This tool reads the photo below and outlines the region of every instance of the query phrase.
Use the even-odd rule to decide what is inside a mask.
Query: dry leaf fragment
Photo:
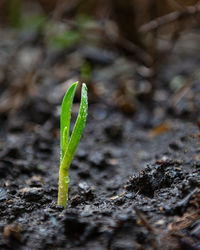
[[[3,230],[3,233],[4,237],[8,238],[13,237],[18,240],[22,239],[21,238],[21,226],[17,225],[19,224],[15,224],[13,225],[6,225]]]
[[[165,123],[162,123],[155,127],[153,129],[149,131],[149,135],[152,139],[153,138],[162,134],[170,130],[170,128],[169,124],[168,124],[164,122]]]

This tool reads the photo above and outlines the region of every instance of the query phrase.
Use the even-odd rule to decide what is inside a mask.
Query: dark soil
[[[163,249],[200,249],[200,135],[198,126],[199,122],[200,95],[199,74],[200,58],[198,54],[188,52],[180,46],[172,54],[168,61],[162,67],[156,81],[156,90],[151,100],[142,92],[128,98],[122,91],[123,82],[131,82],[134,89],[145,85],[138,72],[142,72],[140,66],[124,58],[109,51],[102,53],[98,49],[78,48],[74,51],[67,51],[62,59],[57,54],[57,64],[53,63],[54,54],[48,56],[41,64],[35,85],[21,97],[18,107],[1,114],[0,167],[0,249],[96,249],[100,250]],[[68,86],[59,83],[66,79],[66,70],[69,79],[80,78],[76,58],[90,58],[92,69],[92,79],[88,82],[89,92],[89,113],[86,127],[70,169],[69,203],[66,211],[57,206],[59,155],[59,109],[62,97]],[[8,53],[5,62],[14,54],[15,61],[1,65],[1,99],[14,88],[9,79],[18,78],[19,82],[24,78],[19,61],[27,53],[32,55],[40,52],[40,47],[36,44],[23,46],[14,52],[12,43],[6,43],[10,33],[1,31],[3,38],[0,50]],[[187,82],[185,95],[180,91],[175,92],[171,80],[177,75],[182,76]],[[128,113],[115,100],[120,95],[127,101]],[[73,125],[80,97],[77,93],[73,113]],[[27,78],[34,69],[30,67],[24,71]],[[9,37],[14,37],[14,44],[22,40],[11,33]]]

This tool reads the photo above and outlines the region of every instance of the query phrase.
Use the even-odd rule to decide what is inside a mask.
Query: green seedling
[[[68,187],[70,179],[69,178],[69,168],[82,135],[84,127],[86,122],[88,105],[87,90],[86,84],[82,83],[81,96],[81,100],[79,112],[70,138],[69,139],[70,129],[70,125],[72,105],[76,89],[78,82],[76,82],[70,86],[63,99],[61,108],[60,125],[60,149],[61,147],[60,157],[59,183],[58,200],[58,205],[62,206],[65,208],[67,207],[68,195]]]

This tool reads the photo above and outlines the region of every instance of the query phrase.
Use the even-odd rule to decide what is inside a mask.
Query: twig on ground
[[[124,38],[117,35],[106,34],[106,36],[109,40],[111,42],[116,46],[127,52],[128,52],[135,56],[135,59],[139,62],[147,66],[151,66],[153,62],[153,60],[151,56],[144,50],[136,45],[132,42]]]
[[[156,30],[161,27],[161,26],[166,25],[179,20],[189,17],[199,14],[200,14],[200,8],[199,4],[195,4],[197,5],[185,7],[182,11],[178,11],[172,12],[168,14],[157,18],[153,20],[148,23],[141,26],[139,30],[142,33],[150,32],[151,31]]]
[[[135,206],[134,205],[134,209],[137,215],[141,221],[144,227],[145,226],[146,228],[149,232],[152,238],[151,242],[152,246],[155,250],[161,250],[161,249],[156,238],[156,232],[155,228],[151,226],[151,225],[143,213]]]

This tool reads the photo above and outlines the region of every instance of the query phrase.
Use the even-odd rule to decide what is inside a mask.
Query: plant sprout
[[[68,195],[68,185],[70,180],[69,177],[69,168],[82,135],[84,127],[86,122],[88,105],[87,90],[86,84],[82,83],[81,96],[81,100],[79,112],[70,138],[69,139],[70,129],[70,125],[72,105],[76,89],[78,82],[76,82],[70,86],[63,99],[61,108],[60,125],[60,146],[61,150],[60,155],[59,183],[58,198],[58,205],[62,206],[65,208],[67,207]]]

